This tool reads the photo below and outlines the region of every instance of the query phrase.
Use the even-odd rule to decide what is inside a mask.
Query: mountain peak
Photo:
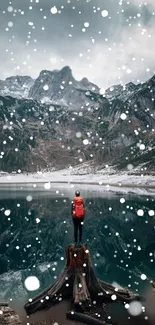
[[[5,81],[11,83],[17,82],[18,84],[23,85],[24,83],[28,83],[33,81],[33,80],[30,76],[26,75],[25,76],[15,75],[17,76],[13,76],[7,77]]]
[[[134,90],[136,86],[133,82],[130,82],[126,84],[125,87],[126,89],[130,90]]]
[[[55,74],[53,73],[58,72],[58,70],[51,70],[53,71],[49,70],[42,70],[40,73],[38,78],[43,77],[49,76]]]
[[[89,82],[87,78],[85,76],[81,81],[81,82],[83,85],[87,85]]]
[[[34,83],[34,81],[30,76],[26,75],[25,76],[19,75],[15,75],[17,76],[11,76],[5,79],[5,81],[1,81],[0,84],[0,93],[3,95],[9,95],[15,97],[23,97],[27,98],[29,95],[29,91],[32,86]]]
[[[67,76],[69,78],[73,78],[72,71],[70,67],[68,66],[66,66],[62,68],[59,72],[62,77],[65,76],[66,77]]]
[[[69,73],[67,72],[71,73],[70,72],[72,73],[72,71],[70,67],[69,66],[65,66],[60,70],[63,72]]]

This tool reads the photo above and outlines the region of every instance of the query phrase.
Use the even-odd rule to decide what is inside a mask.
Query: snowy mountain
[[[90,91],[95,93],[99,93],[99,88],[95,85],[93,83],[89,82],[87,78],[84,78],[80,81],[76,81],[73,76],[71,69],[67,66],[66,66],[60,70],[56,70],[52,71],[45,70],[41,71],[37,79],[35,80],[28,76],[21,76],[9,77],[4,81],[0,81],[0,95],[6,96],[10,96],[18,98],[27,98],[34,99],[43,103],[51,103],[68,107],[71,109],[75,109],[78,110],[90,104],[90,102],[86,95]]]
[[[126,100],[128,96],[129,97],[138,87],[136,85],[131,82],[125,85],[126,86],[119,85],[115,85],[109,88],[105,91],[105,97],[109,99],[109,100],[112,99],[117,98],[122,100]]]
[[[141,165],[144,172],[154,171],[155,148],[154,143],[155,121],[155,75],[145,83],[137,85],[130,83],[123,87],[120,85],[111,87],[101,96],[99,88],[91,83],[85,78],[80,81],[74,80],[70,67],[65,67],[61,70],[49,71],[42,71],[37,79],[34,81],[28,77],[11,77],[6,80],[6,84],[16,87],[14,96],[0,96],[0,125],[1,129],[0,156],[0,169],[4,171],[36,171],[42,168],[53,168],[58,169],[86,162],[93,162],[95,166],[104,168],[105,164],[115,165],[120,169],[133,169]],[[25,85],[29,91],[28,98],[23,98],[21,90]],[[20,98],[15,96],[18,90],[20,93]]]
[[[9,77],[4,81],[0,80],[0,94],[5,96],[6,95],[19,98],[22,97],[28,98],[30,89],[31,88],[34,82],[34,81],[31,77],[27,76],[11,76],[13,77]]]
[[[86,92],[90,90],[97,93],[99,92],[99,88],[95,85],[91,83],[85,78],[79,82],[74,79],[71,69],[67,66],[61,70],[47,71],[48,70],[41,71],[39,77],[35,80],[34,85],[30,88],[29,96],[34,99],[44,102],[53,102],[51,103],[67,106],[71,109],[80,109],[91,103],[86,96]]]

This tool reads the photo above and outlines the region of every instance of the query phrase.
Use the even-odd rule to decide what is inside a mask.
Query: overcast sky
[[[135,0],[31,0],[0,0],[0,79],[4,79],[9,76],[18,74],[23,75],[30,75],[36,78],[42,69],[47,69],[52,70],[61,68],[67,64],[72,68],[73,76],[79,80],[85,77],[92,81],[102,88],[106,88],[114,84],[123,83],[144,81],[152,76],[155,72],[155,0],[147,0],[145,1]]]

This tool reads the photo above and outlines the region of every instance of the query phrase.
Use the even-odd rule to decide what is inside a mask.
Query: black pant
[[[78,229],[79,231],[79,240],[81,243],[82,237],[82,231],[83,227],[82,229],[83,224],[80,223],[83,222],[84,218],[83,217],[77,218],[78,217],[73,217],[74,229],[74,239],[77,244],[78,240]]]

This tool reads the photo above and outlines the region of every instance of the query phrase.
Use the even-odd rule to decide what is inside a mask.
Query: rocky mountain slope
[[[155,149],[154,143],[155,121],[155,105],[154,101],[155,91],[155,75],[145,83],[137,85],[130,83],[125,86],[118,85],[113,86],[106,90],[104,94],[98,87],[91,83],[85,78],[80,81],[75,80],[69,67],[65,67],[59,71],[42,71],[37,79],[33,80],[29,77],[11,77],[0,83],[0,130],[1,134],[0,149],[0,170],[7,171],[34,171],[44,168],[49,168],[53,167],[57,169],[76,165],[86,161],[93,161],[94,165],[103,168],[106,164],[115,165],[116,168],[123,169],[133,169],[138,166],[145,172],[149,172],[154,170]],[[9,96],[14,86],[14,96]],[[27,97],[24,92],[22,88],[26,89]],[[4,87],[6,95],[4,97]]]
[[[5,95],[9,95],[15,97],[25,97],[25,98],[29,96],[29,91],[33,84],[34,84],[34,80],[29,76],[11,76],[13,77],[9,77],[4,81],[0,80],[0,93],[5,96]]]
[[[47,102],[51,101],[52,103],[67,106],[71,109],[79,109],[83,106],[84,107],[87,103],[91,103],[87,96],[86,92],[90,90],[93,92],[98,93],[100,89],[95,85],[91,83],[85,78],[79,82],[74,79],[71,69],[67,66],[62,69],[63,70],[57,71],[58,70],[50,71],[45,70],[41,72],[39,76],[35,81],[33,86],[30,89],[29,96],[33,99],[39,100],[43,102]]]

